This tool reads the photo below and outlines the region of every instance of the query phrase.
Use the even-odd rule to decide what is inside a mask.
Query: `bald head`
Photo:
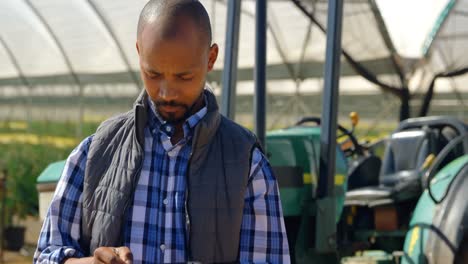
[[[143,32],[147,26],[155,26],[156,24],[159,32],[163,38],[171,38],[175,36],[183,30],[187,21],[194,23],[195,27],[203,40],[206,41],[207,45],[211,45],[212,37],[211,27],[208,13],[200,2],[196,0],[150,0],[141,11],[138,24],[137,35],[137,39],[140,39]]]

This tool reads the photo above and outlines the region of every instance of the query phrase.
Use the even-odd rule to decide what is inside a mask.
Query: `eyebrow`
[[[154,71],[155,70],[145,68],[144,70],[149,73],[152,74],[162,74],[160,72]]]
[[[183,72],[174,74],[178,76],[188,75],[193,73],[193,71],[185,71]]]
[[[179,76],[187,75],[189,74],[193,74],[193,71],[187,70],[189,71],[184,71],[179,73],[175,73],[174,75]],[[161,74],[161,73],[152,69],[150,69],[146,68],[145,71],[151,74]]]

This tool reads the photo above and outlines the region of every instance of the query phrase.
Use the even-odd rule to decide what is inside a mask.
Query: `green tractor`
[[[344,263],[395,263],[395,258],[404,263],[452,263],[456,260],[460,263],[465,263],[468,244],[468,200],[462,197],[463,190],[468,191],[468,126],[459,120],[448,117],[430,117],[407,119],[383,142],[369,146],[360,144],[352,132],[339,125],[340,136],[349,137],[336,148],[336,155],[334,183],[335,217],[327,225],[336,225],[336,252],[321,252],[320,244],[328,243],[330,237],[324,236],[319,223],[327,223],[317,218],[324,217],[319,211],[331,209],[320,205],[322,201],[317,197],[320,153],[320,118],[310,117],[303,119],[292,127],[267,133],[266,142],[267,152],[279,183],[288,237],[293,261],[299,263],[336,263],[340,260]],[[384,146],[383,157],[378,157],[375,153],[381,153]],[[358,253],[362,255],[349,257]]]
[[[468,126],[461,121],[451,117],[423,117],[404,120],[381,144],[370,145],[361,144],[354,134],[354,129],[357,124],[357,114],[352,117],[353,128],[349,130],[337,123],[341,48],[342,0],[328,0],[327,42],[321,117],[306,117],[291,127],[265,133],[266,63],[266,0],[256,0],[256,51],[254,76],[255,82],[255,131],[265,150],[278,180],[292,262],[301,263],[468,263],[468,200],[463,196],[468,190]],[[235,92],[238,20],[239,1],[229,1],[224,74],[223,78],[222,113],[233,118],[233,99]]]

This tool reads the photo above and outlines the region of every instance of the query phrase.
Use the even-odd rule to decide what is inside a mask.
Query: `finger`
[[[114,250],[114,248],[112,247],[98,247],[94,252],[94,258],[99,261],[105,264],[125,264],[125,262],[121,260]]]
[[[112,252],[111,248],[103,247],[99,247],[94,251],[93,256],[95,260],[96,263],[109,263],[109,261],[113,258],[111,257],[116,255]]]
[[[119,247],[118,250],[119,255],[120,259],[124,261],[127,264],[132,264],[133,262],[133,255],[131,251],[128,247]]]

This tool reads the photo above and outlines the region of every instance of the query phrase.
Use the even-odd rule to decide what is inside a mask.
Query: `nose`
[[[164,81],[161,81],[159,91],[159,97],[164,100],[167,101],[171,101],[177,99],[178,95],[177,90],[171,87],[170,86],[166,80],[162,80]]]

